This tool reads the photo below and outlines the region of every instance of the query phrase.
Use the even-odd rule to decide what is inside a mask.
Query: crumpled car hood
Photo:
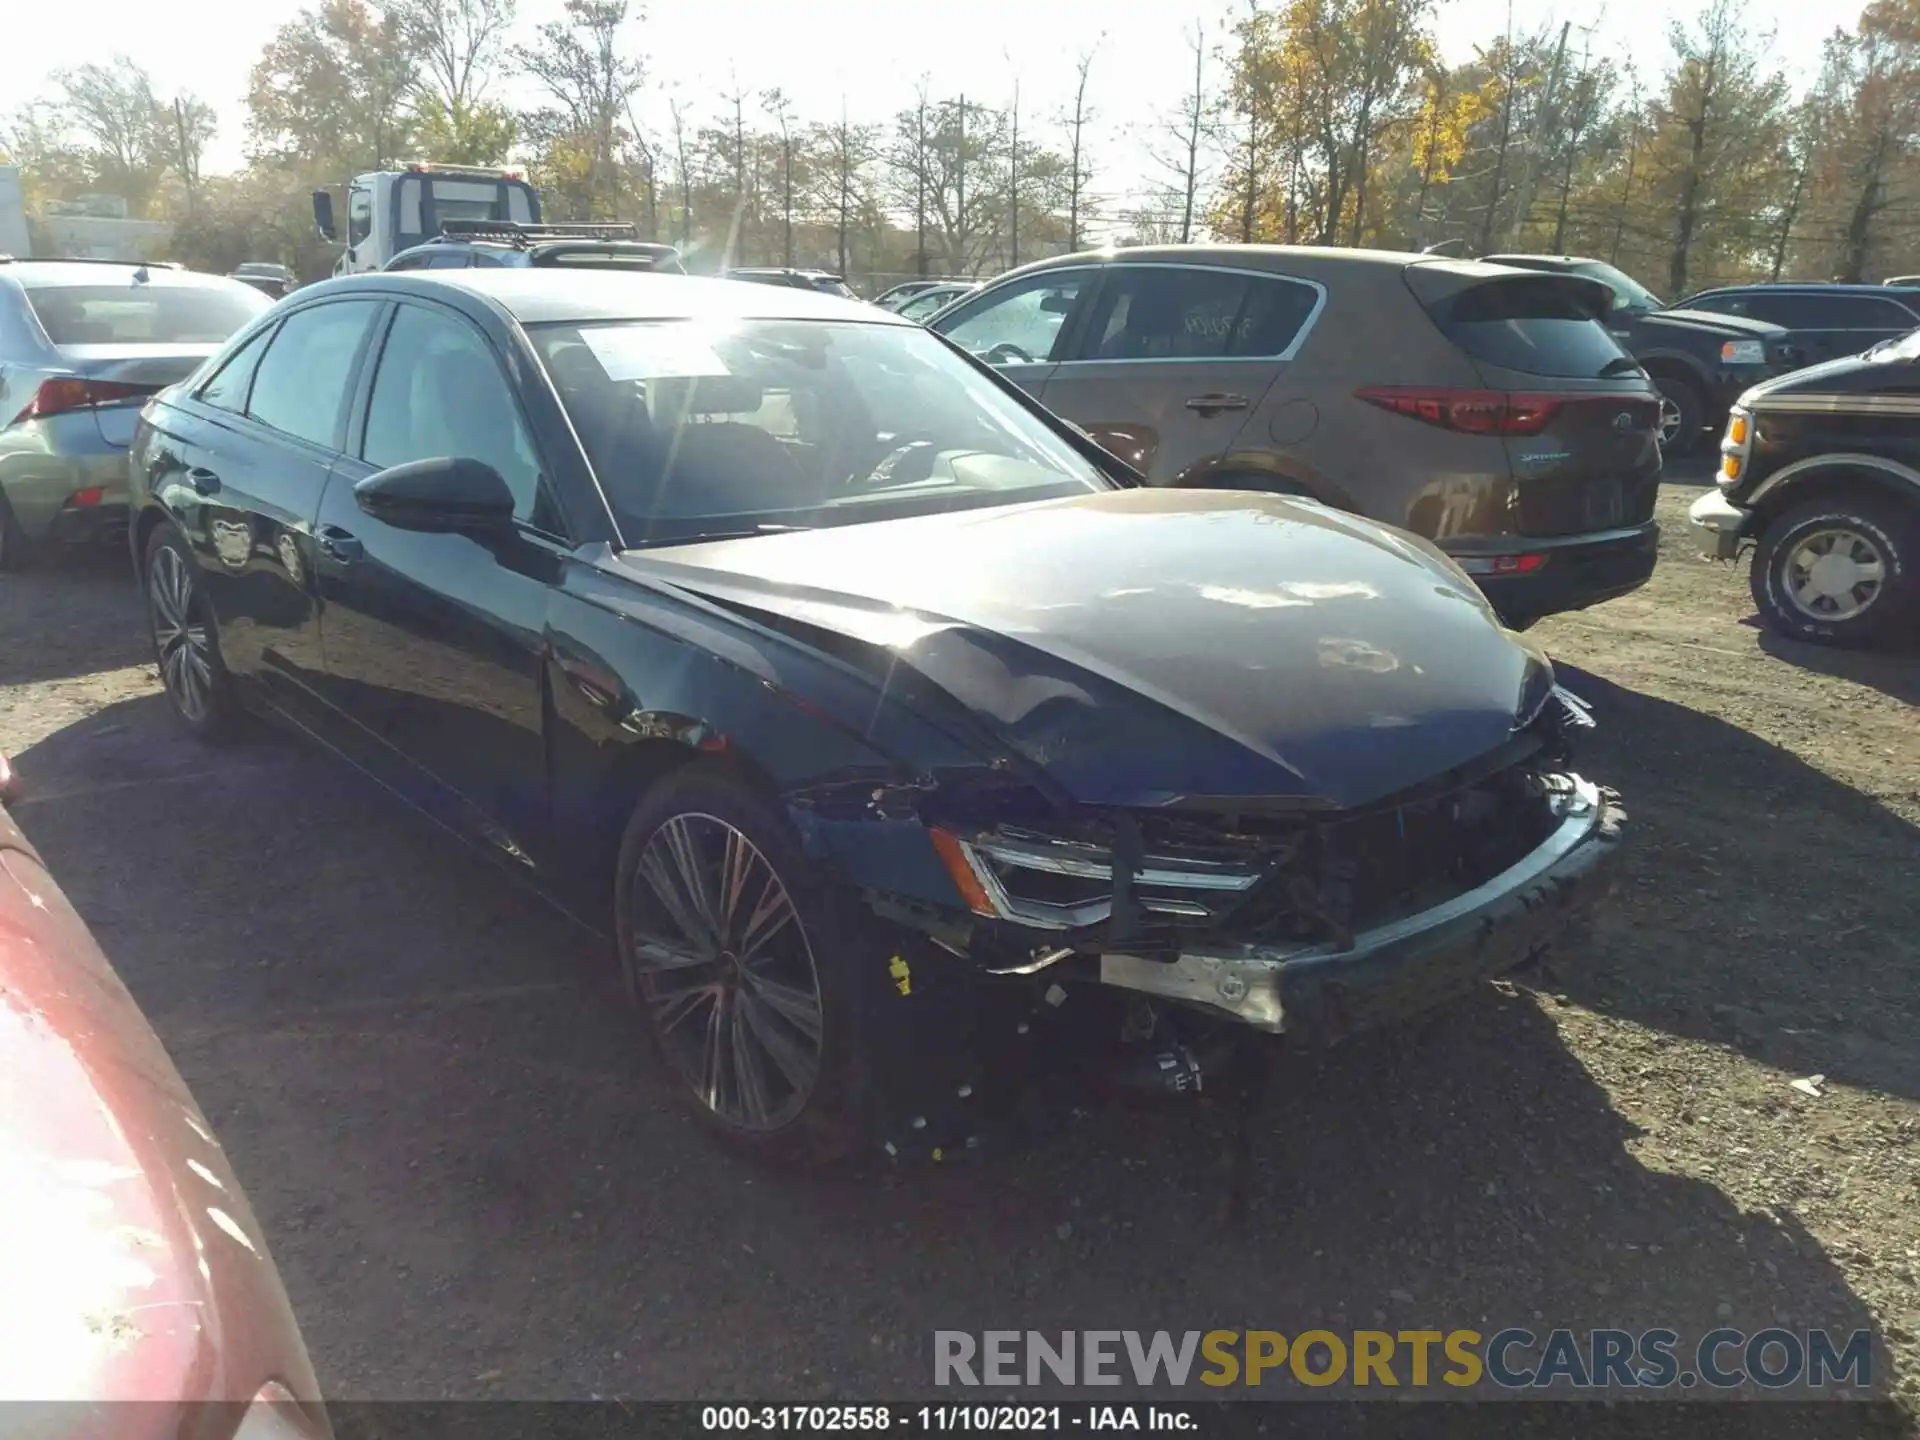
[[[1141,806],[1228,798],[1352,807],[1392,794],[1494,750],[1546,699],[1553,675],[1541,652],[1500,627],[1473,584],[1426,542],[1321,506],[1255,493],[1141,489],[903,520],[623,553],[620,565],[822,641],[866,666],[882,684],[904,664],[947,693],[1081,803]]]

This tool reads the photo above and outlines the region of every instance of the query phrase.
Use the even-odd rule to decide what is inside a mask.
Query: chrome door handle
[[[324,526],[317,532],[316,537],[319,547],[326,556],[338,563],[350,564],[364,558],[364,548],[361,541],[349,532],[334,526]]]
[[[1234,410],[1244,410],[1249,405],[1246,397],[1237,394],[1215,393],[1192,397],[1185,402],[1185,407],[1204,415]]]

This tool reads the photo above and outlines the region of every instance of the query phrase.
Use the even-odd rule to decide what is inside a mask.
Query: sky
[[[833,119],[844,104],[853,121],[885,121],[910,104],[922,75],[937,97],[961,92],[1004,107],[1018,78],[1025,126],[1041,127],[1071,99],[1076,57],[1096,45],[1089,88],[1098,166],[1093,187],[1115,213],[1156,180],[1146,147],[1160,115],[1173,109],[1191,76],[1186,39],[1197,19],[1214,35],[1245,0],[1121,6],[1107,0],[969,0],[965,5],[905,6],[862,0],[703,0],[698,5],[655,0],[634,30],[634,48],[646,57],[651,80],[639,113],[644,123],[665,126],[665,85],[699,113],[715,111],[721,94],[782,86],[802,118]],[[55,5],[22,6],[6,22],[7,43],[0,51],[0,112],[50,91],[55,71],[129,54],[151,73],[162,96],[189,88],[215,106],[221,130],[206,162],[209,172],[237,168],[243,161],[247,72],[274,31],[302,8],[302,0],[249,0],[248,4],[204,5],[187,24],[180,9],[140,0],[87,0],[84,25]],[[1573,21],[1570,47],[1630,60],[1649,78],[1659,76],[1668,58],[1666,0],[1543,0],[1440,0],[1436,28],[1444,57],[1458,63],[1512,22],[1522,34]],[[1772,56],[1798,85],[1811,81],[1825,33],[1857,12],[1850,3],[1833,10],[1801,0],[1747,0],[1753,28],[1773,32]],[[558,15],[562,0],[520,0],[518,32]],[[527,96],[511,81],[497,83],[495,97],[511,103]]]

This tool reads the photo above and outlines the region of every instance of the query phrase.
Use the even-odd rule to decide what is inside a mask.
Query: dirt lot
[[[29,788],[17,814],[151,1016],[220,1130],[270,1236],[327,1390],[339,1397],[906,1396],[929,1390],[932,1328],[1477,1326],[1876,1327],[1910,1406],[1920,1381],[1920,657],[1842,657],[1773,641],[1752,627],[1742,578],[1697,558],[1682,521],[1688,486],[1662,499],[1670,537],[1656,582],[1641,594],[1539,630],[1601,722],[1582,768],[1625,792],[1635,827],[1623,885],[1590,960],[1513,997],[1490,993],[1420,1030],[1283,1063],[1256,1148],[1251,1218],[1237,1231],[1220,1224],[1225,1121],[1207,1109],[1089,1114],[1053,1145],[978,1168],[772,1182],[707,1145],[649,1074],[594,942],[333,761],[271,736],[216,756],[170,727],[141,643],[137,599],[118,559],[0,581],[0,736]],[[1834,1415],[1795,1433],[1862,1434],[1862,1417]],[[1815,1098],[1789,1082],[1824,1074]]]

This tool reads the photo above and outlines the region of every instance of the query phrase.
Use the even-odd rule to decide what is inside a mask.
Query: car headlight
[[[1766,364],[1766,355],[1764,343],[1758,340],[1740,340],[1724,342],[1719,353],[1723,363],[1734,364]]]

